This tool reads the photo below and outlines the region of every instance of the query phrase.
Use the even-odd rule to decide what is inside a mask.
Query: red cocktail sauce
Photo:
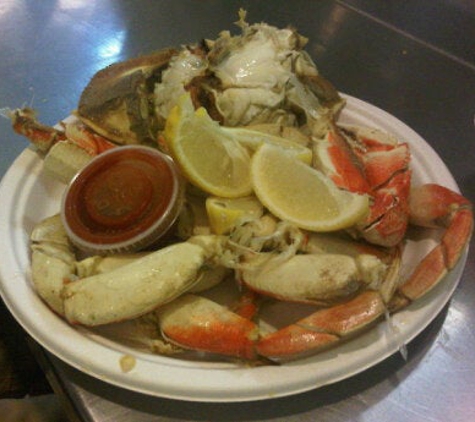
[[[126,146],[112,149],[97,156],[82,170],[74,178],[64,195],[62,205],[62,218],[67,232],[72,242],[81,249],[87,252],[104,254],[140,250],[153,243],[166,233],[177,217],[181,203],[181,193],[179,177],[175,165],[169,157],[154,149],[141,146]]]

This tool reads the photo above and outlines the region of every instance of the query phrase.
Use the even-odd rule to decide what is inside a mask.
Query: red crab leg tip
[[[242,317],[251,320],[256,317],[259,310],[258,295],[257,293],[251,290],[247,290],[245,293],[241,294],[238,301],[234,307],[233,312]]]
[[[447,264],[448,269],[452,269],[456,264],[460,258],[462,252],[470,238],[473,230],[473,214],[471,209],[461,209],[456,212],[451,221],[449,226],[442,239],[442,243],[445,249]]]
[[[24,136],[29,139],[31,143],[37,147],[40,151],[47,152],[55,143],[66,139],[64,133],[52,127],[44,125],[37,121],[34,112],[30,109],[25,109],[19,110],[19,109],[12,112],[12,126],[14,131],[18,134]]]

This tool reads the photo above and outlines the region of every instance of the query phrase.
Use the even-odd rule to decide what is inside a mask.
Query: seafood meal
[[[291,28],[280,29],[264,23],[247,24],[245,11],[240,11],[237,36],[225,30],[215,39],[163,50],[114,64],[96,73],[83,91],[74,114],[53,128],[40,123],[30,107],[8,111],[15,131],[29,138],[42,158],[44,172],[65,184],[65,194],[58,213],[38,223],[31,234],[31,277],[34,289],[51,310],[71,324],[95,329],[127,320],[146,328],[147,341],[140,344],[150,352],[173,356],[213,357],[259,365],[280,363],[312,355],[346,341],[424,296],[454,268],[468,244],[473,228],[472,204],[462,195],[437,184],[414,185],[412,180],[410,144],[376,128],[343,125],[338,118],[346,103],[335,87],[321,75],[305,48],[307,39]],[[436,246],[423,258],[409,277],[402,273],[402,257],[410,225],[441,230]],[[286,306],[302,308],[302,316],[281,326],[269,325],[262,316],[265,309],[278,303],[284,314]],[[87,186],[95,167],[107,159],[120,168],[105,170]],[[161,219],[160,228],[143,223],[144,216]],[[68,215],[86,219],[86,223],[70,223]],[[161,164],[151,164],[153,155],[160,155]],[[81,231],[88,238],[83,242],[79,239]],[[76,189],[75,199],[66,199]]]

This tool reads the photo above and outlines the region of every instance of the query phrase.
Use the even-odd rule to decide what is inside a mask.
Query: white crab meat
[[[291,74],[290,68],[292,51],[295,47],[295,36],[293,31],[286,29],[278,29],[264,24],[254,26],[256,30],[249,31],[239,40],[239,44],[234,50],[230,48],[230,53],[214,69],[216,75],[221,81],[224,88],[233,87],[273,89],[275,88],[282,89],[287,82]],[[230,47],[236,42],[225,33],[218,42],[225,42]]]
[[[207,61],[201,57],[193,53],[189,50],[185,48],[178,54],[171,59],[168,68],[162,74],[162,79],[160,83],[155,84],[154,94],[155,102],[155,110],[157,115],[165,119],[179,98],[186,92],[184,87],[195,77],[203,73],[207,66]]]
[[[314,119],[319,119],[322,113],[322,108],[317,98],[299,78],[296,72],[301,72],[307,76],[318,77],[318,71],[309,57],[301,49],[307,40],[290,29],[279,29],[263,23],[244,27],[242,36],[232,38],[228,33],[224,32],[212,47],[218,51],[225,50],[228,54],[216,54],[217,58],[211,59],[210,68],[220,81],[222,90],[215,90],[216,104],[224,118],[225,124],[229,126],[240,126],[272,121],[290,125],[296,124],[296,116],[287,109],[287,102],[302,110]],[[210,56],[215,57],[212,49]]]

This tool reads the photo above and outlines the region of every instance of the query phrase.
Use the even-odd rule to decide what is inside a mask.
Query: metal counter
[[[240,6],[247,9],[249,22],[263,21],[278,26],[293,25],[310,40],[307,48],[323,74],[343,92],[371,103],[394,115],[419,133],[444,160],[465,196],[475,202],[475,4],[466,0],[409,2],[356,0],[338,1],[236,1],[232,0],[200,1],[52,0],[36,1],[0,0],[0,107],[19,107],[28,103],[39,111],[41,120],[51,125],[68,115],[76,106],[81,91],[95,72],[113,62],[161,48],[215,36],[222,30],[231,28]],[[401,421],[475,421],[475,366],[472,359],[475,346],[475,254],[471,251],[459,286],[450,302],[439,315],[408,347],[408,360],[396,354],[360,374],[335,384],[286,398],[244,403],[195,403],[150,397],[111,386],[75,370],[35,345],[36,354],[55,390],[63,399],[72,420],[91,422],[200,421]],[[0,118],[0,177],[29,143],[13,133],[7,120]]]

